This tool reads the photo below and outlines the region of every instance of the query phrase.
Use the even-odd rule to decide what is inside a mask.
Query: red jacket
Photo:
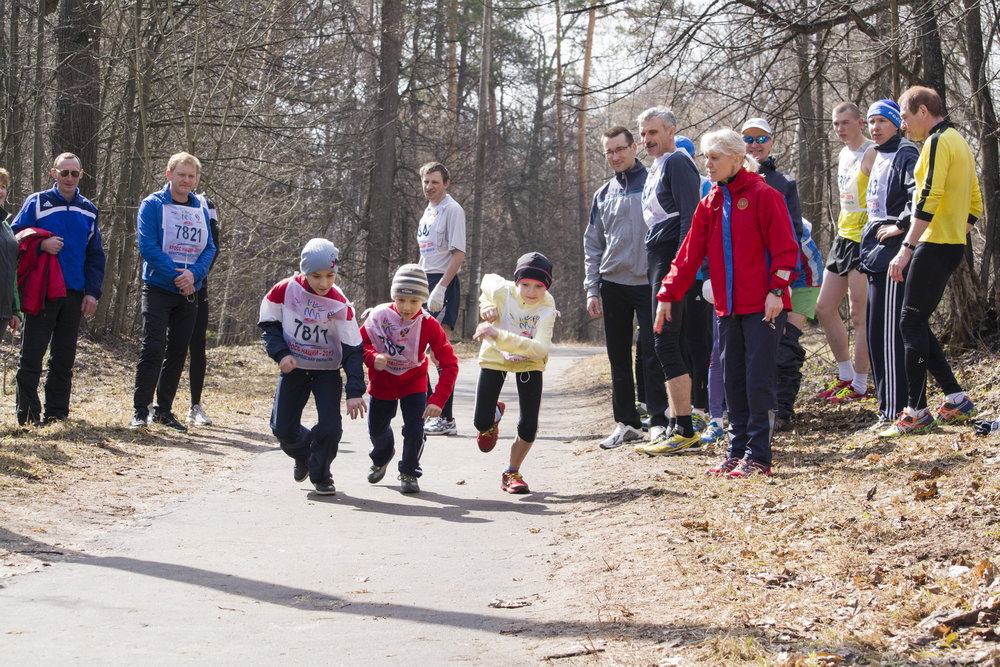
[[[43,311],[47,299],[66,297],[66,287],[58,257],[42,250],[39,244],[47,238],[55,235],[51,231],[37,228],[25,228],[16,235],[19,246],[17,277],[20,294],[22,311],[31,315],[37,315]]]
[[[458,373],[458,359],[440,323],[423,310],[418,317],[423,317],[418,345],[421,365],[411,369],[400,375],[395,375],[387,371],[374,370],[374,359],[378,353],[372,343],[365,325],[360,328],[363,341],[363,361],[368,370],[368,392],[370,396],[384,400],[394,400],[419,392],[427,393],[428,385],[428,359],[424,351],[430,346],[440,371],[439,380],[428,402],[443,408],[455,385]],[[394,305],[390,305],[391,309],[397,312]]]
[[[715,185],[706,197],[699,202],[692,219],[691,227],[674,260],[670,271],[664,278],[657,299],[666,302],[681,301],[692,283],[704,257],[708,256],[710,277],[718,316],[739,315],[763,312],[768,290],[776,288],[785,288],[784,307],[790,309],[791,303],[788,286],[794,278],[799,251],[789,219],[789,213],[783,196],[765,183],[763,177],[741,169],[728,185]],[[723,211],[727,198],[730,204],[729,225],[724,224]]]

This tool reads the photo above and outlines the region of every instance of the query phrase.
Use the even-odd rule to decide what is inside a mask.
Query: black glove
[[[975,432],[979,435],[988,435],[995,432],[1000,431],[1000,420],[978,420],[974,422]]]

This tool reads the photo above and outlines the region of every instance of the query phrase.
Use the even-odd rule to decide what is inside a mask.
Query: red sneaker
[[[727,457],[722,459],[715,465],[704,472],[705,475],[710,476],[723,476],[736,469],[742,460],[734,457]]]
[[[504,472],[501,477],[501,490],[511,494],[524,494],[529,493],[529,487],[518,472]]]
[[[747,458],[743,458],[739,463],[735,469],[729,472],[726,476],[730,478],[739,479],[746,478],[757,475],[771,476],[772,472],[771,467],[760,462]]]
[[[870,396],[867,390],[861,394],[855,390],[851,384],[848,385],[826,400],[831,403],[840,404],[866,399]]]
[[[477,435],[477,444],[480,450],[485,453],[492,451],[496,444],[499,436],[499,431],[498,427],[500,419],[498,419],[490,429]],[[505,403],[501,401],[497,401],[497,409],[502,417],[505,411]]]
[[[821,400],[828,400],[834,396],[843,389],[852,385],[851,381],[845,380],[841,380],[838,378],[833,381],[822,391],[816,394],[815,398]]]

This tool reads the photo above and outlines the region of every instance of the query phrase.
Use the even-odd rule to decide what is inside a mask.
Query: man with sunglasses
[[[611,435],[599,444],[602,449],[612,449],[625,444],[644,440],[640,416],[636,408],[632,361],[633,322],[638,318],[641,349],[654,350],[652,322],[652,291],[647,274],[647,260],[644,239],[646,228],[643,216],[642,195],[647,173],[645,166],[636,159],[638,149],[631,131],[620,125],[605,131],[602,140],[605,158],[615,173],[595,194],[584,238],[586,276],[585,283],[587,311],[592,318],[603,317],[607,351],[611,369],[612,393],[612,410],[616,425]],[[667,402],[662,371],[657,357],[652,353],[643,355],[641,368],[648,410],[653,426],[666,427]]]
[[[93,315],[101,296],[105,267],[105,259],[96,206],[79,192],[78,185],[84,174],[80,159],[72,153],[61,153],[54,161],[49,173],[56,183],[51,189],[29,195],[12,226],[14,234],[31,229],[40,230],[46,237],[37,246],[38,250],[57,257],[65,288],[65,297],[45,298],[43,310],[36,314],[26,314],[16,381],[17,420],[20,425],[38,425],[43,421],[65,420],[69,414],[69,401],[81,318]],[[44,413],[38,390],[45,351],[49,351],[48,374],[46,379]]]
[[[772,152],[775,145],[772,128],[765,118],[751,118],[745,122],[741,130],[748,154],[755,158],[759,164],[758,173],[764,177],[767,184],[781,193],[784,197],[800,252],[798,275],[790,285],[792,309],[788,314],[776,358],[777,366],[775,378],[778,403],[775,414],[774,430],[781,431],[788,427],[794,412],[794,403],[802,381],[801,368],[807,355],[799,340],[806,322],[815,317],[816,304],[822,282],[822,258],[817,247],[804,227],[796,180],[777,170]]]

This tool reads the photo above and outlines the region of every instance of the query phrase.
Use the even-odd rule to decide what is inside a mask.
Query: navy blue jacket
[[[98,209],[92,202],[81,195],[78,188],[69,202],[59,192],[56,184],[51,189],[33,194],[26,199],[11,227],[15,234],[27,228],[37,228],[44,229],[63,239],[65,245],[57,255],[67,289],[81,291],[97,299],[101,297],[106,262],[100,230],[98,224]]]
[[[877,153],[869,178],[866,198],[868,203],[869,219],[862,232],[861,245],[861,263],[858,270],[869,274],[886,272],[891,261],[898,252],[905,237],[905,233],[879,241],[876,236],[878,229],[885,224],[894,224],[906,232],[910,226],[912,203],[915,186],[914,168],[920,153],[911,141],[898,134],[880,146],[875,146]]]

